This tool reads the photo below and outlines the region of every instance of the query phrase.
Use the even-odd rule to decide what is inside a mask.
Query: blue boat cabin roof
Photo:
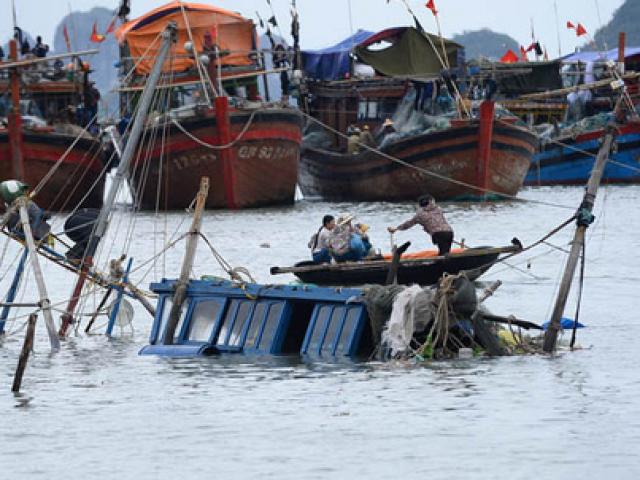
[[[148,346],[143,348],[141,353],[168,356],[192,356],[216,353],[237,353],[261,355],[299,355],[330,360],[368,355],[372,344],[368,317],[362,289],[331,288],[306,285],[283,285],[235,284],[224,279],[190,281],[186,299],[172,345],[165,345],[164,337],[174,292],[175,281],[166,280],[151,285],[152,290],[159,294],[158,307]]]

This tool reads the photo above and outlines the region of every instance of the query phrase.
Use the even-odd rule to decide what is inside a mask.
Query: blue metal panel
[[[149,345],[144,347],[139,351],[139,355],[152,355],[174,357],[192,357],[201,356],[205,354],[217,353],[214,347],[204,344],[198,345]]]
[[[366,321],[365,309],[362,305],[348,306],[325,304],[318,304],[314,309],[301,351],[301,354],[313,357],[319,356],[324,357],[352,357],[356,355]],[[329,331],[336,332],[330,337],[326,337]],[[322,318],[319,318],[322,312]],[[356,316],[354,320],[352,315]]]

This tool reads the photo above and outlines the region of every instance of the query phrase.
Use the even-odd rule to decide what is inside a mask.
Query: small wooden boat
[[[416,284],[423,285],[435,285],[445,273],[456,274],[466,270],[469,279],[474,280],[478,278],[493,266],[495,262],[502,253],[512,253],[520,250],[522,246],[515,246],[493,248],[487,247],[465,249],[445,256],[427,256],[401,259],[399,265],[397,273],[398,283],[408,285]],[[293,267],[271,267],[271,275],[292,273],[303,282],[317,285],[330,286],[353,286],[369,284],[385,284],[391,264],[391,259],[387,257],[382,259],[356,262],[350,262],[330,264],[316,264],[312,262],[300,262]]]

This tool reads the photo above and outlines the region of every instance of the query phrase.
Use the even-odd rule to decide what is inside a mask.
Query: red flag
[[[97,22],[94,22],[92,32],[90,39],[91,42],[96,43],[100,43],[105,40],[105,36],[97,33]]]
[[[568,20],[566,25],[568,29],[574,29],[576,28],[574,24],[570,21],[569,22]]]
[[[576,35],[579,37],[587,34],[587,30],[585,28],[582,24],[578,23],[576,30]]]
[[[523,46],[520,46],[520,48],[521,58],[523,62],[528,62],[527,52]]]
[[[106,35],[114,32],[115,30],[116,22],[116,18],[114,17],[111,22],[107,28],[106,33]]]
[[[426,8],[427,8],[432,11],[433,15],[436,16],[438,12],[437,12],[434,0],[429,0],[426,4]]]
[[[501,57],[500,62],[503,63],[517,63],[519,59],[519,58],[515,52],[512,52],[514,51],[510,49]]]
[[[536,49],[536,42],[534,42],[526,49],[526,53],[528,53]]]
[[[63,33],[64,39],[66,46],[68,52],[71,52],[71,44],[68,30],[66,24],[64,24],[63,29]]]

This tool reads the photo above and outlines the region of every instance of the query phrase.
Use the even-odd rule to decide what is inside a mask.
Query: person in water
[[[407,230],[416,225],[421,225],[426,233],[430,235],[433,243],[438,246],[439,251],[439,255],[449,254],[454,237],[453,230],[446,220],[442,211],[435,201],[434,197],[430,195],[424,195],[418,199],[418,208],[414,217],[396,227],[388,227],[389,233],[394,233],[399,230],[402,231]]]
[[[323,218],[322,225],[316,234],[313,235],[308,245],[311,250],[313,261],[318,264],[331,262],[331,256],[329,246],[329,241],[331,237],[331,233],[336,225],[334,217],[330,215],[325,215]]]

